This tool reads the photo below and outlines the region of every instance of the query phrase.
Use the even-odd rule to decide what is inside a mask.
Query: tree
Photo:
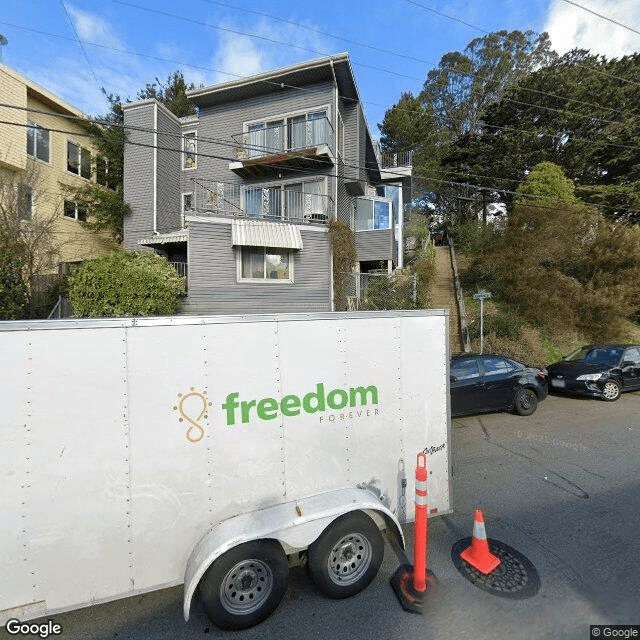
[[[491,282],[492,292],[512,307],[518,314],[553,330],[575,330],[594,340],[624,338],[624,321],[640,311],[640,229],[624,223],[614,224],[592,209],[576,201],[571,184],[567,182],[559,168],[547,162],[534,169],[519,189],[505,231],[475,263],[472,269],[480,282]],[[535,193],[544,197],[534,200],[523,196]],[[555,177],[553,184],[544,180],[551,176]]]
[[[406,94],[385,115],[383,134],[395,133],[394,144],[419,136],[416,146],[422,149],[413,162],[414,186],[425,200],[429,200],[441,216],[458,212],[463,219],[472,208],[478,193],[476,185],[481,184],[462,167],[450,162],[443,162],[450,154],[450,147],[468,135],[477,135],[481,128],[482,115],[487,106],[499,100],[506,90],[535,69],[554,59],[547,33],[537,34],[531,31],[499,31],[471,41],[463,52],[451,52],[442,57],[438,66],[429,72],[420,95],[416,98]],[[425,120],[423,113],[429,116],[429,127],[418,126],[411,129],[404,124],[408,107],[419,114],[419,120]],[[485,201],[496,201],[500,198],[487,187]],[[410,135],[402,137],[408,131]]]
[[[56,231],[60,213],[59,207],[43,206],[50,196],[44,187],[35,162],[29,160],[26,170],[16,172],[0,165],[0,297],[3,301],[0,305],[0,318],[31,317],[37,301],[36,295],[45,275],[58,266],[58,259],[63,243]],[[35,209],[39,212],[37,216],[31,214]]]
[[[610,61],[581,50],[575,50],[548,65],[535,70],[507,89],[500,101],[485,108],[479,132],[467,133],[451,145],[442,163],[452,171],[468,172],[476,177],[478,184],[494,185],[505,202],[511,202],[516,187],[533,167],[542,161],[549,161],[561,166],[566,175],[575,182],[577,195],[585,201],[599,206],[609,218],[634,222],[640,221],[640,163],[637,158],[640,145],[640,118],[636,106],[637,79],[640,74],[640,53]]]
[[[164,104],[172,113],[178,117],[194,114],[196,109],[186,95],[187,90],[192,90],[196,88],[195,84],[191,83],[187,84],[184,78],[182,71],[177,70],[168,75],[166,82],[162,83],[157,77],[153,83],[147,83],[144,89],[138,92],[138,99],[148,99],[153,98]]]
[[[69,298],[77,315],[83,317],[107,317],[130,316],[167,315],[176,313],[180,304],[180,299],[185,293],[185,282],[164,258],[150,253],[139,254],[135,252],[115,251],[101,258],[87,260],[69,279]]]

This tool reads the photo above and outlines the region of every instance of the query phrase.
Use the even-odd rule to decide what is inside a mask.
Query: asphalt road
[[[428,594],[424,616],[403,612],[388,582],[398,563],[389,546],[379,576],[365,592],[345,601],[331,601],[316,592],[302,569],[292,569],[289,589],[279,609],[258,627],[236,633],[222,632],[209,623],[197,602],[188,624],[182,619],[182,587],[178,587],[53,617],[63,628],[62,638],[89,640],[228,638],[274,640],[284,638],[331,640],[373,640],[441,638],[587,640],[591,624],[640,624],[640,392],[624,395],[615,403],[550,396],[530,418],[500,413],[454,419],[452,436],[454,471],[453,484],[454,514],[430,520],[428,558],[430,567],[438,578],[438,586]],[[514,547],[535,565],[542,583],[537,595],[521,600],[501,598],[478,589],[459,574],[451,560],[451,546],[460,539],[471,535],[475,508],[483,509],[488,536]],[[14,638],[3,629],[0,638]],[[411,527],[405,532],[411,544]]]

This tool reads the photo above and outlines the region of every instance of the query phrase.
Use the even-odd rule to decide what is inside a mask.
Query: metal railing
[[[312,118],[308,117],[289,118],[286,123],[282,121],[267,123],[263,126],[240,134],[231,135],[232,140],[237,143],[236,154],[237,158],[241,160],[253,159],[304,150],[316,147],[322,144],[329,146],[332,152],[334,133],[331,124],[326,116]]]
[[[414,153],[413,151],[406,151],[408,152],[390,153],[382,153],[380,161],[381,168],[391,168],[412,167],[412,160]]]
[[[188,266],[186,262],[172,262],[174,261],[168,263],[175,269],[179,276],[187,277],[188,273]]]
[[[258,218],[284,221],[326,223],[332,211],[333,201],[331,197],[317,192],[321,187],[321,183],[316,182],[300,183],[268,187],[252,187],[201,179],[193,179],[195,200],[194,212],[200,215],[216,215],[236,217]]]

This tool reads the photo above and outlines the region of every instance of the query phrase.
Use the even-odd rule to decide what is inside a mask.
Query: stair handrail
[[[465,353],[471,353],[471,344],[468,325],[466,317],[466,313],[462,289],[460,283],[459,275],[453,240],[450,235],[448,241],[450,248],[450,253],[455,282],[456,294],[460,319],[461,336],[464,350]]]

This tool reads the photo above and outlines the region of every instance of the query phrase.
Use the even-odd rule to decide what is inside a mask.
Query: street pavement
[[[473,638],[477,640],[588,640],[590,624],[640,624],[640,393],[625,394],[615,403],[549,396],[529,418],[503,413],[453,419],[452,425],[453,477],[453,514],[429,520],[428,564],[439,581],[435,589],[429,591],[423,616],[407,613],[401,607],[388,581],[399,563],[388,545],[382,568],[370,588],[352,598],[335,602],[322,596],[312,586],[304,570],[292,569],[288,591],[278,610],[261,625],[241,632],[222,632],[209,623],[197,601],[188,624],[182,618],[182,587],[178,587],[55,616],[54,620],[63,626],[62,638],[84,640],[148,640],[237,637],[246,640],[313,640],[423,640],[427,638]],[[451,559],[452,544],[472,534],[474,510],[482,509],[488,536],[512,546],[534,563],[542,584],[536,596],[521,600],[502,598],[478,589],[457,571]],[[412,527],[405,528],[411,558]],[[3,628],[0,639],[12,638]]]

